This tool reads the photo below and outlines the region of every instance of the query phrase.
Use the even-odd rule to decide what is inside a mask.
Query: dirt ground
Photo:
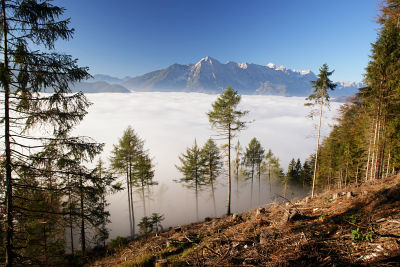
[[[211,220],[200,223],[178,227],[157,235],[148,236],[132,242],[112,255],[94,262],[89,266],[199,266],[203,265],[226,266],[240,265],[257,266],[400,266],[400,175],[386,179],[368,183],[358,187],[354,186],[339,190],[332,190],[318,195],[313,199],[306,198],[296,202],[287,202],[283,204],[271,204],[250,212]]]

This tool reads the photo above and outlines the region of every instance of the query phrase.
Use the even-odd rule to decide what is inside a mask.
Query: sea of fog
[[[199,214],[196,216],[194,193],[173,181],[182,177],[174,165],[179,165],[178,157],[188,147],[193,145],[195,138],[200,146],[210,137],[216,134],[210,127],[206,113],[211,109],[211,104],[219,95],[173,92],[164,93],[156,92],[135,92],[129,94],[107,93],[86,95],[93,104],[84,120],[75,130],[75,134],[93,137],[96,141],[105,143],[105,149],[101,156],[104,161],[108,162],[113,145],[117,143],[126,128],[130,125],[145,142],[145,148],[148,149],[155,165],[155,179],[160,184],[152,187],[146,196],[146,209],[144,209],[141,194],[136,194],[134,203],[136,225],[144,215],[148,215],[155,212],[165,215],[165,219],[162,224],[166,227],[190,223],[209,217],[222,216],[226,209],[226,175],[221,176],[216,185],[215,207],[209,188],[204,188],[199,195]],[[304,106],[305,100],[300,97],[267,96],[257,95],[243,95],[239,109],[250,111],[245,119],[250,122],[247,128],[237,135],[244,148],[254,136],[258,139],[266,150],[271,149],[274,154],[279,157],[281,166],[286,169],[291,158],[300,158],[303,162],[316,148],[316,122],[307,117],[311,109]],[[282,185],[273,181],[271,190],[264,176],[259,188],[257,178],[254,182],[253,198],[250,194],[250,182],[241,181],[233,184],[232,212],[242,212],[272,201],[278,194],[282,194]],[[109,209],[111,214],[110,237],[129,236],[127,192],[123,191],[108,197],[110,204]],[[332,101],[330,111],[326,110],[323,120],[322,135],[328,134],[340,104]],[[295,189],[287,191],[289,196],[306,194]]]

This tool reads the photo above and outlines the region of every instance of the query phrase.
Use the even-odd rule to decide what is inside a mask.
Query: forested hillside
[[[318,170],[318,187],[323,188],[344,187],[349,184],[354,183],[358,184],[363,182],[382,178],[399,171],[400,167],[400,43],[400,2],[395,0],[386,0],[378,20],[381,25],[376,42],[372,44],[370,60],[366,68],[365,79],[366,88],[362,88],[352,100],[341,107],[340,115],[329,136],[323,142],[319,150],[320,158]]]

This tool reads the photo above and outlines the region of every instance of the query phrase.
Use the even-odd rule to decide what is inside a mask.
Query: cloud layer
[[[182,213],[190,213],[193,208],[193,194],[171,180],[181,178],[174,165],[179,164],[178,155],[193,144],[195,138],[200,145],[216,134],[210,127],[206,113],[211,109],[211,103],[219,96],[196,93],[155,93],[107,94],[93,94],[88,96],[93,103],[86,118],[75,130],[76,134],[90,136],[106,144],[102,158],[107,161],[113,144],[116,144],[127,126],[131,125],[141,138],[145,139],[145,148],[149,149],[156,165],[155,177],[160,183],[154,191],[148,212],[157,212],[165,214],[167,225],[186,223],[193,221],[193,216],[186,216],[182,218],[167,208],[172,205]],[[250,95],[244,95],[239,108],[249,111],[246,121],[252,121],[245,130],[239,133],[238,137],[242,145],[246,146],[253,137],[257,138],[266,149],[270,149],[280,158],[282,167],[286,168],[291,158],[301,158],[302,161],[314,152],[316,139],[314,126],[315,122],[306,117],[310,109],[304,106],[304,98],[294,97]],[[111,208],[113,236],[120,234],[127,234],[125,224],[127,216],[126,192],[109,197],[112,202]],[[331,111],[327,112],[323,122],[322,134],[326,135],[330,129],[328,125],[333,123],[332,118],[336,113],[340,104],[331,102]],[[217,198],[219,213],[224,211],[225,188],[221,184]],[[201,216],[212,216],[208,205],[200,209]],[[138,208],[137,221],[145,213]],[[207,200],[209,196],[208,192],[202,196]],[[140,198],[135,204],[140,207]]]

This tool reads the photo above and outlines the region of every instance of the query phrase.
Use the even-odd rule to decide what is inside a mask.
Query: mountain
[[[122,79],[108,75],[102,74],[97,74],[93,76],[93,79],[90,79],[89,82],[97,82],[101,81],[106,82],[111,84],[115,84],[115,83],[119,84],[119,83],[123,82],[123,79]]]
[[[312,90],[311,81],[317,79],[317,76],[312,72],[308,70],[302,71],[288,69],[282,66],[277,66],[271,63],[265,66],[254,64],[232,62],[222,63],[215,59],[210,57],[205,57],[195,64],[190,64],[184,65],[178,64],[174,64],[164,69],[151,72],[137,77],[126,79],[120,84],[129,89],[135,91],[176,91],[199,92],[220,93],[229,85],[242,94],[263,94],[293,96],[308,96]],[[354,94],[361,84],[353,83],[338,82],[338,90],[334,94],[336,97],[341,96],[348,96]]]
[[[123,86],[118,84],[110,84],[104,81],[96,81],[92,82],[81,82],[76,84],[71,88],[72,92],[77,92],[81,91],[84,93],[129,93],[130,91]]]

